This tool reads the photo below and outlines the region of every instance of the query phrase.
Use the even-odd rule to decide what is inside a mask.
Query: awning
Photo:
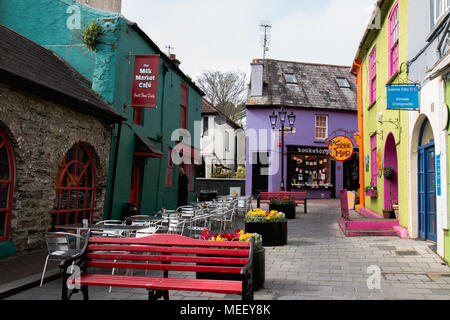
[[[201,150],[189,145],[182,142],[178,142],[175,147],[175,151],[182,155],[182,162],[187,163],[191,163],[191,159],[195,160],[194,161],[194,164],[201,164]]]
[[[159,149],[154,146],[152,142],[148,138],[135,133],[135,146],[134,155],[136,156],[151,157],[162,158],[163,154]]]
[[[448,51],[440,60],[436,62],[436,63],[431,69],[427,71],[427,74],[430,74],[429,77],[430,80],[433,80],[443,74],[450,72],[450,51]]]

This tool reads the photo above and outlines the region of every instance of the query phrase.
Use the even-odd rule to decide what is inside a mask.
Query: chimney
[[[169,58],[178,66],[182,63],[177,59],[175,54],[170,54],[170,57]]]
[[[258,96],[262,96],[263,94],[263,70],[264,72],[263,64],[254,60],[251,64],[251,89],[250,96],[253,97]]]

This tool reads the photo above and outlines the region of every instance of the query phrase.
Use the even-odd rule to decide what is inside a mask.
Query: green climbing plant
[[[98,23],[94,21],[86,28],[83,34],[83,41],[87,47],[91,50],[95,51],[96,47],[97,39],[101,31],[101,27]]]

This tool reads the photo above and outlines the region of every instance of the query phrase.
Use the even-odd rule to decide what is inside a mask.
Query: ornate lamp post
[[[285,128],[286,115],[287,113],[283,106],[279,112],[277,117],[274,109],[273,113],[269,116],[272,129],[275,130],[278,116],[279,116],[280,120],[280,127],[282,142],[281,151],[282,149],[281,156],[281,183],[280,187],[281,191],[285,191],[286,187],[284,181],[284,132],[291,132],[294,130],[294,126],[296,117],[292,110],[291,113],[287,116],[289,124],[289,128]]]

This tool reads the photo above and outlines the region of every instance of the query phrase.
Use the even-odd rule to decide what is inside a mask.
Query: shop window
[[[183,83],[181,85],[180,110],[180,128],[185,129],[187,129],[187,118],[188,98],[188,90],[187,86]]]
[[[399,71],[399,5],[397,1],[392,10],[389,16],[389,77],[392,77],[395,73]]]
[[[77,143],[66,154],[59,167],[56,185],[56,196],[53,213],[55,217],[56,226],[77,223],[81,223],[83,219],[87,219],[92,223],[94,208],[95,186],[95,170],[92,157],[90,153],[82,143]]]
[[[370,100],[370,104],[373,104],[376,100],[376,47],[374,47],[369,57],[369,82]]]
[[[12,199],[14,183],[14,165],[12,149],[10,144],[5,134],[0,129],[0,241],[5,241],[9,240]]]
[[[209,123],[208,119],[210,118],[206,117],[203,117],[203,136],[207,136],[208,135]]]
[[[328,116],[326,115],[316,115],[315,120],[315,137],[316,139],[325,140],[328,136]]]
[[[371,151],[371,185],[376,187],[377,183],[377,166],[378,168],[377,159],[377,138],[375,133],[374,135],[372,135],[370,139]]]
[[[174,172],[174,165],[172,159],[172,148],[169,148],[168,153],[168,159],[166,171],[166,177],[165,186],[171,187],[173,186]]]
[[[291,188],[303,188],[307,187],[314,188],[330,188],[333,186],[331,182],[331,163],[330,158],[326,155],[310,155],[297,154],[289,156],[289,160],[288,177]]]

